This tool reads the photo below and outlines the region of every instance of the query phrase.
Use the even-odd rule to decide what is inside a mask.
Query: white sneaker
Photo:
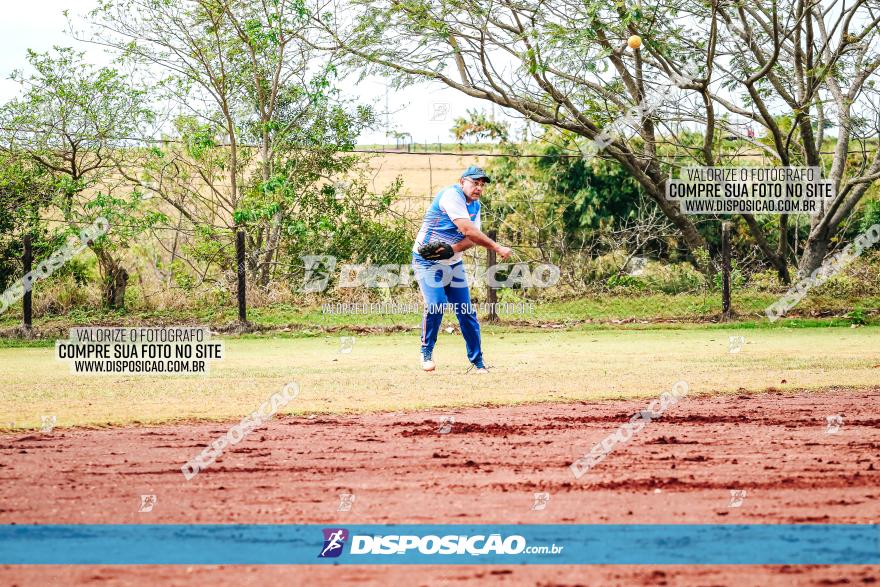
[[[423,360],[422,363],[422,369],[427,372],[430,372],[435,370],[435,363],[431,360]]]
[[[477,368],[473,371],[477,374],[489,374],[490,372],[488,368],[482,367],[484,368]]]

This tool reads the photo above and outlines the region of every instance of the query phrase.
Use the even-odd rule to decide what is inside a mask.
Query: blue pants
[[[414,271],[422,293],[425,305],[422,323],[422,330],[421,346],[423,357],[430,357],[436,342],[441,325],[444,310],[448,304],[455,311],[466,345],[468,359],[473,365],[483,366],[481,346],[480,328],[477,318],[476,307],[471,304],[467,279],[463,263],[459,262],[451,266],[429,262],[414,253],[413,258]]]

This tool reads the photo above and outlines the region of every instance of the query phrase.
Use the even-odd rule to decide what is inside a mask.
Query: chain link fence
[[[281,232],[266,281],[256,275],[252,237],[237,250],[235,230],[217,230],[200,236],[201,228],[167,213],[168,221],[151,225],[123,254],[132,277],[126,299],[127,312],[135,318],[165,313],[256,324],[317,323],[325,326],[378,325],[412,328],[420,324],[421,297],[411,266],[411,249],[423,215],[438,190],[456,182],[461,170],[471,162],[487,166],[494,179],[483,199],[482,228],[515,252],[509,259],[497,263],[485,249],[477,247],[463,254],[480,318],[510,325],[532,325],[549,328],[580,323],[637,324],[690,321],[707,322],[723,320],[724,278],[721,263],[721,218],[703,217],[696,222],[710,244],[704,272],[682,249],[677,229],[650,200],[635,191],[628,196],[620,216],[580,228],[577,221],[584,216],[583,193],[550,197],[550,186],[510,173],[482,153],[400,153],[370,154],[370,192],[380,194],[395,180],[403,187],[379,217],[359,217],[354,225],[341,218],[329,223],[326,237],[312,233],[306,238],[294,228],[298,219],[294,214]],[[874,246],[836,271],[821,283],[810,283],[805,295],[785,314],[788,320],[831,318],[858,325],[876,319],[880,305],[880,254]],[[730,319],[766,320],[765,310],[791,289],[762,259],[743,222],[731,217],[729,290],[731,296]],[[23,303],[38,317],[60,316],[71,311],[97,310],[101,302],[73,272],[63,270],[35,288]],[[809,217],[792,217],[794,252],[809,226]],[[226,259],[226,266],[203,262],[207,242],[214,246],[207,252]],[[6,310],[0,320],[9,327],[22,310]],[[345,252],[337,256],[327,243],[344,241]],[[146,203],[165,213],[160,199]],[[359,200],[358,206],[369,209],[372,199]],[[239,282],[245,281],[246,296],[240,296]],[[599,202],[607,193],[597,188],[595,196]],[[327,259],[310,267],[309,258]],[[846,237],[839,239],[838,251],[847,245]],[[323,287],[314,287],[316,277],[324,280]]]

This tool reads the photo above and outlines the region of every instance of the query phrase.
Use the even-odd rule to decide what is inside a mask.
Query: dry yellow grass
[[[335,413],[453,407],[471,405],[657,396],[679,380],[687,381],[692,393],[780,390],[876,386],[880,377],[876,348],[880,347],[880,327],[852,329],[839,328],[743,330],[729,332],[721,330],[590,331],[547,333],[491,333],[483,339],[488,362],[496,368],[490,375],[465,374],[464,345],[459,335],[442,334],[435,355],[439,371],[427,375],[418,368],[418,333],[357,337],[351,354],[341,354],[338,337],[299,339],[227,339],[225,360],[213,364],[208,376],[87,376],[70,374],[67,364],[53,358],[54,348],[0,348],[0,379],[4,390],[0,399],[0,427],[38,428],[41,415],[56,415],[58,426],[148,423],[194,418],[239,419],[293,379],[301,385],[301,395],[284,410],[293,413]],[[728,353],[728,335],[741,334],[747,338],[742,352]]]
[[[378,194],[392,184],[399,175],[403,180],[404,196],[394,208],[398,211],[404,213],[409,217],[420,216],[439,189],[457,182],[463,170],[470,165],[485,165],[489,158],[482,156],[472,156],[398,153],[400,154],[377,154],[369,158],[369,167],[372,173],[371,189]]]

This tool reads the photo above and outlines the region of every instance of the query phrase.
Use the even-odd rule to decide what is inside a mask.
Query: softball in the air
[[[632,49],[639,49],[642,41],[640,36],[636,35],[631,35],[628,40],[628,46]]]

